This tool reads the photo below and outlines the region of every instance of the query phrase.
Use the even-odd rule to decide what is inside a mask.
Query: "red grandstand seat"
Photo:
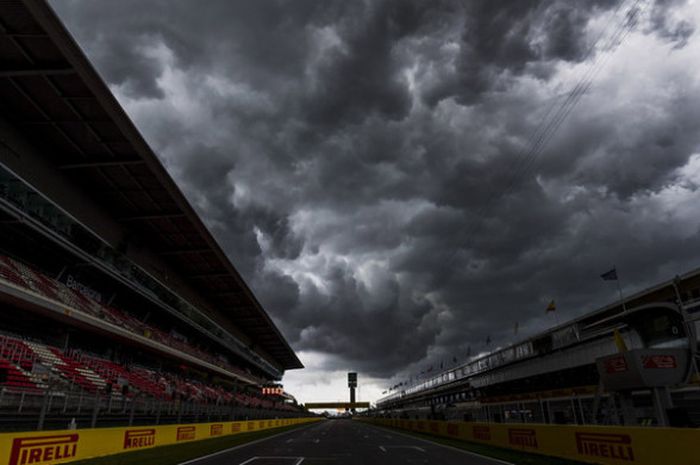
[[[38,389],[37,384],[33,382],[30,378],[15,365],[4,358],[0,358],[0,372],[4,373],[0,385],[7,387],[5,388],[28,389],[33,390]]]
[[[0,346],[0,357],[4,357],[30,375],[24,376],[30,378],[34,361],[38,355],[42,363],[49,366],[55,374],[83,389],[92,392],[103,389],[110,383],[115,386],[121,377],[135,390],[160,398],[178,394],[187,398],[215,402],[236,400],[247,405],[261,406],[263,401],[247,396],[236,396],[220,388],[214,388],[193,380],[175,379],[160,375],[151,370],[132,367],[131,370],[98,357],[68,354],[41,344],[35,344],[30,349],[20,339],[7,339]],[[18,286],[30,289],[47,297],[59,301],[75,310],[81,311],[159,342],[235,373],[256,379],[253,375],[229,363],[224,359],[187,341],[172,336],[164,330],[144,323],[127,311],[105,305],[11,258],[0,256],[0,278]]]

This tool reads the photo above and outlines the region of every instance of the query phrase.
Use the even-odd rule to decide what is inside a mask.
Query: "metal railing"
[[[184,400],[163,400],[144,396],[126,397],[119,394],[108,395],[103,393],[70,392],[48,389],[44,391],[10,389],[4,387],[0,389],[0,430],[11,431],[42,430],[164,424],[280,418],[307,416],[305,412],[280,408],[253,408],[234,403],[213,402],[207,403]]]

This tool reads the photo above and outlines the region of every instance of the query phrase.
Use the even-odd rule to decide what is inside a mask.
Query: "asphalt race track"
[[[328,420],[238,447],[186,462],[180,465],[354,465],[433,464],[448,465],[503,465],[509,462],[492,459],[380,428],[349,420]]]

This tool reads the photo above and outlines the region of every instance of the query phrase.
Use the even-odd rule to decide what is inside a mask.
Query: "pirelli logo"
[[[241,432],[241,424],[239,423],[232,423],[231,426],[231,433]]]
[[[589,457],[604,458],[610,458],[625,461],[633,462],[635,459],[631,437],[626,434],[592,433],[581,432],[575,433],[577,451],[581,455]]]
[[[623,355],[618,355],[620,356],[611,357],[604,360],[603,362],[606,373],[611,374],[617,373],[624,372],[628,371],[628,367],[627,362]]]
[[[642,357],[642,364],[645,369],[673,369],[677,368],[676,358],[672,355],[650,355]]]
[[[214,424],[210,426],[210,436],[218,436],[223,434],[223,424]]]
[[[196,435],[196,426],[183,426],[177,428],[177,432],[176,439],[177,442],[184,441],[194,440]]]
[[[76,456],[79,434],[62,434],[62,435],[35,437],[17,438],[13,440],[12,447],[10,454],[9,465],[20,465],[37,464],[52,461],[68,459]]]
[[[124,437],[123,449],[133,449],[147,447],[155,445],[155,437],[156,433],[155,429],[136,429],[132,430],[125,430]]]
[[[530,448],[537,449],[538,445],[536,433],[536,430],[528,428],[509,428],[508,431],[509,444],[515,446],[526,448]]]
[[[475,440],[491,441],[491,431],[489,426],[478,425],[474,425],[472,431],[473,436]]]

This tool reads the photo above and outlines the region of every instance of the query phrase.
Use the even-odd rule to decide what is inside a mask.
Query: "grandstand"
[[[263,393],[263,386],[280,380],[285,370],[302,368],[300,361],[109,90],[49,6],[42,0],[2,1],[0,11],[0,412],[3,428],[64,428],[70,419],[80,426],[201,421],[208,419],[299,416],[301,410],[287,393]]]
[[[428,376],[418,378],[395,389],[377,402],[377,410],[386,416],[397,418],[458,420],[513,423],[616,424],[647,426],[700,426],[700,391],[697,374],[697,354],[700,313],[700,269],[644,290],[617,302],[528,338]],[[636,357],[643,363],[635,369]]]

